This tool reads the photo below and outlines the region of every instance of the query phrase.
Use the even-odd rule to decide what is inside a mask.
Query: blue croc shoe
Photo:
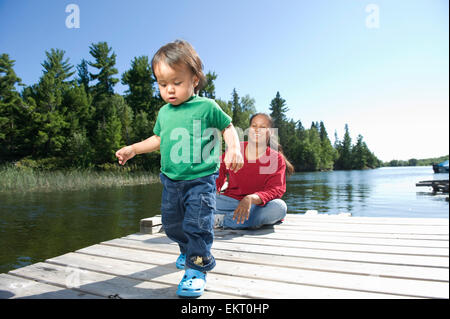
[[[176,267],[179,269],[185,269],[186,255],[184,254],[180,254],[176,261]]]
[[[183,277],[181,281],[178,286],[177,295],[181,297],[198,297],[202,295],[204,291],[206,284],[206,274],[200,271],[191,268],[187,268]]]

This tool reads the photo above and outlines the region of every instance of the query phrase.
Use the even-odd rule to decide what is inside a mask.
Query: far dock
[[[416,186],[421,187],[425,186],[426,187],[430,187],[432,188],[434,193],[440,192],[445,193],[449,193],[449,181],[448,179],[446,180],[435,180],[421,181],[417,183],[416,182]]]
[[[449,298],[449,219],[431,218],[380,218],[374,217],[308,216],[288,214],[284,223],[257,230],[216,230],[213,251],[218,266],[207,275],[207,287],[202,298],[294,298],[298,299],[311,298]],[[141,221],[141,232],[120,238],[110,240],[18,269],[0,275],[0,298],[176,298],[176,287],[184,272],[175,268],[175,261],[179,253],[178,246],[160,232],[161,224],[158,216]]]

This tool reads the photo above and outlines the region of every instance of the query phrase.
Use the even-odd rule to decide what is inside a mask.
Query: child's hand
[[[224,159],[224,161],[226,168],[234,172],[235,173],[241,169],[244,164],[244,161],[241,153],[239,148],[233,148],[227,150]]]
[[[124,165],[129,159],[133,158],[136,154],[136,153],[133,147],[131,146],[126,146],[122,148],[115,153],[116,156],[119,160],[119,164]]]

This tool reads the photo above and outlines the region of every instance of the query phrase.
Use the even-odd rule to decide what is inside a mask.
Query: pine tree
[[[156,82],[153,76],[151,66],[147,56],[142,56],[135,58],[132,62],[131,69],[125,72],[122,76],[122,84],[128,85],[129,89],[125,91],[125,99],[127,103],[131,108],[135,114],[144,111],[150,116],[150,119],[156,119],[156,114],[158,110],[155,100],[155,91],[154,86]]]
[[[232,100],[230,101],[232,108],[232,122],[235,127],[244,129],[245,128],[245,124],[243,120],[242,119],[242,108],[239,101],[239,96],[235,88],[234,87],[232,94]]]
[[[279,92],[277,90],[276,97],[271,101],[269,109],[271,111],[270,116],[271,116],[273,120],[273,124],[274,128],[277,128],[279,133],[280,138],[281,140],[284,136],[283,132],[284,122],[287,121],[286,113],[288,109],[286,105],[286,101],[282,98],[281,97]]]
[[[309,144],[308,157],[308,166],[309,170],[314,170],[312,171],[320,170],[321,168],[321,141],[318,129],[316,125],[317,124],[313,122],[310,129],[308,131],[308,140]]]
[[[122,146],[123,146],[121,133],[122,131],[122,127],[120,119],[117,113],[116,105],[112,104],[109,109],[109,114],[105,115],[105,120],[98,123],[95,142],[94,144],[95,161],[97,164],[101,164],[105,163],[114,162],[115,158],[115,152]]]
[[[78,74],[77,72],[78,77],[77,81],[80,86],[83,85],[86,95],[90,93],[89,87],[90,77],[88,69],[88,62],[84,59],[83,58],[81,62],[77,67]]]
[[[73,66],[69,62],[69,57],[65,61],[64,58],[65,50],[55,49],[52,48],[49,53],[48,51],[45,52],[47,59],[41,64],[44,68],[44,75],[50,72],[54,73],[53,75],[55,79],[60,82],[59,84],[63,82],[73,75],[75,71],[72,71]]]
[[[335,151],[331,144],[331,142],[328,137],[328,134],[325,127],[324,123],[321,121],[319,125],[319,133],[321,144],[320,168],[320,170],[329,170],[333,169],[333,166],[335,158]]]
[[[120,120],[121,124],[121,132],[122,140],[128,145],[132,144],[133,132],[133,127],[134,113],[130,106],[126,103],[124,98],[119,95],[115,95],[111,97],[112,104],[113,103],[117,111],[117,115]]]
[[[15,61],[10,59],[8,54],[2,54],[0,57],[0,159],[4,160],[16,158],[23,153],[23,139],[26,129],[27,122],[26,119],[27,113],[22,100],[19,94],[16,90],[15,85],[21,85],[21,79],[16,74],[13,68]]]
[[[351,138],[349,133],[349,129],[347,124],[345,124],[345,131],[343,139],[338,145],[337,152],[338,150],[338,157],[336,162],[335,163],[335,169],[337,169],[348,170],[352,168],[352,147]]]
[[[214,72],[208,72],[205,77],[206,77],[206,83],[204,87],[204,88],[199,91],[199,96],[208,97],[206,98],[214,99],[216,98],[215,93],[215,86],[214,82],[217,78],[217,74]]]
[[[33,86],[24,92],[28,102],[32,110],[32,120],[31,129],[34,133],[33,146],[35,154],[40,157],[47,157],[58,156],[62,154],[70,126],[67,118],[68,106],[63,103],[63,99],[73,82],[68,79],[75,73],[70,70],[74,67],[68,63],[69,58],[64,60],[65,51],[57,49],[51,49],[51,51],[46,53],[47,59],[42,63],[43,69],[43,74],[38,84]]]
[[[363,169],[367,167],[367,150],[365,149],[362,135],[358,134],[357,141],[355,145],[353,146],[352,151],[352,169]]]
[[[111,96],[114,92],[114,86],[119,80],[113,77],[114,75],[118,74],[118,70],[115,68],[116,58],[116,54],[113,52],[111,53],[112,48],[108,47],[107,42],[98,42],[90,46],[90,53],[95,60],[95,62],[88,62],[89,65],[97,69],[98,69],[98,73],[90,73],[91,80],[98,81],[94,87],[94,94],[95,100],[101,99],[101,97],[106,96]]]

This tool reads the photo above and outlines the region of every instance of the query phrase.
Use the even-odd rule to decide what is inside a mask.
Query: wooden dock
[[[421,187],[423,186],[432,188],[434,193],[440,192],[445,193],[449,193],[449,181],[448,179],[446,180],[435,180],[421,181],[417,183],[416,182],[416,186]]]
[[[202,298],[340,298],[449,298],[449,219],[443,219],[350,217],[328,216],[305,216],[288,214],[284,223],[258,230],[217,230],[213,250],[218,265],[207,277],[207,288]],[[177,245],[169,240],[164,233],[159,233],[160,224],[158,218],[142,220],[141,227],[142,232],[104,242],[5,273],[0,275],[0,298],[176,298],[176,287],[184,272],[175,268],[175,261],[179,253]]]

